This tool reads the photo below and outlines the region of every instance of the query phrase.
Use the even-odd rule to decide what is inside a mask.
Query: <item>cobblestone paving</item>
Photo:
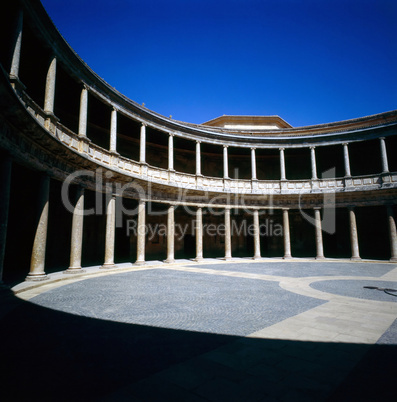
[[[374,280],[327,280],[323,281],[313,282],[310,286],[315,289],[339,295],[363,299],[391,302],[397,302],[397,282]],[[379,290],[363,288],[367,286],[382,288],[386,288],[396,290],[394,293],[396,296],[391,295]]]
[[[397,288],[397,264],[318,261],[249,261],[242,259],[229,262],[166,264],[140,268],[125,266],[123,272],[86,268],[86,274],[73,278],[55,274],[53,282],[30,289],[19,286],[21,301],[16,314],[3,316],[1,335],[9,333],[3,344],[9,345],[0,364],[4,366],[5,383],[17,382],[20,370],[27,385],[27,394],[15,385],[12,396],[17,391],[28,400],[70,400],[79,395],[81,400],[154,402],[159,401],[235,402],[278,401],[361,401],[389,400],[395,397],[395,379],[397,375],[397,299],[376,290],[363,289],[363,285]],[[36,387],[43,376],[51,379],[46,387]]]
[[[231,262],[226,265],[218,264],[206,264],[195,266],[198,268],[220,270],[224,270],[240,272],[292,277],[321,276],[362,276],[379,277],[389,272],[397,266],[393,264],[375,263],[351,263],[347,262],[343,263],[337,262],[319,262],[307,261],[303,262],[295,261],[280,261],[271,260],[253,263],[237,262]]]
[[[75,283],[51,290],[33,298],[31,302],[54,309],[88,317],[153,326],[243,336],[322,304],[323,301],[295,294],[281,289],[276,282],[261,281],[250,279],[194,273],[178,272],[170,270],[144,270],[146,271],[131,272],[92,279]]]

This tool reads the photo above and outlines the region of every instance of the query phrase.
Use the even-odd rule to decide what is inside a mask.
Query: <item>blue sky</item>
[[[42,0],[43,5],[63,36],[84,61],[108,83],[133,100],[160,114],[193,123],[202,123],[223,114],[252,115],[278,115],[294,126],[312,125],[353,118],[397,109],[397,2],[392,0],[140,0]]]

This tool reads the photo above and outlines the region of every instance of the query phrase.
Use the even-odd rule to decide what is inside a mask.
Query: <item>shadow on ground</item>
[[[0,323],[1,360],[1,394],[4,401],[128,400],[133,401],[231,401],[304,400],[367,401],[393,397],[395,393],[397,346],[319,343],[256,339],[158,328],[120,323],[76,316],[45,308],[18,299],[10,291],[4,290],[1,296],[3,314]],[[9,311],[3,312],[8,305]]]

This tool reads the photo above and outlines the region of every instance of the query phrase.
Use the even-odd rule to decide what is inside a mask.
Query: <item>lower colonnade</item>
[[[188,226],[195,246],[194,253],[186,257],[199,262],[203,261],[206,252],[204,244],[216,242],[220,238],[217,257],[228,261],[234,257],[232,243],[243,242],[243,256],[255,259],[271,257],[261,250],[261,243],[277,236],[279,258],[288,259],[295,257],[291,247],[291,232],[299,231],[304,220],[314,227],[310,234],[315,245],[313,258],[318,259],[325,259],[323,232],[332,231],[331,235],[342,228],[335,228],[335,212],[341,212],[348,222],[343,228],[349,232],[342,235],[349,238],[350,256],[345,256],[353,260],[361,260],[360,247],[360,230],[357,223],[356,214],[357,206],[338,207],[333,205],[308,209],[257,207],[238,205],[216,205],[213,209],[211,204],[173,203],[161,202],[162,211],[148,211],[151,200],[136,199],[132,215],[134,220],[126,223],[122,218],[123,198],[114,192],[105,193],[105,201],[102,214],[105,218],[103,249],[97,252],[103,255],[102,269],[118,267],[115,261],[116,227],[117,223],[135,245],[131,245],[135,253],[135,265],[146,264],[147,255],[151,256],[151,244],[148,240],[149,234],[153,237],[161,238],[162,243],[160,249],[164,256],[164,263],[173,263],[177,259],[175,254],[177,234],[176,211],[186,209],[183,221]],[[25,279],[37,281],[46,279],[46,251],[49,221],[49,211],[52,207],[50,199],[50,186],[53,181],[48,174],[38,174],[38,184],[36,188],[35,203],[37,219],[35,223],[29,273]],[[85,221],[90,212],[85,203],[86,190],[79,184],[74,190],[74,202],[70,204],[72,208],[71,214],[69,267],[63,272],[70,274],[83,272],[82,261],[84,232],[93,230],[92,225],[86,228]],[[2,181],[2,238],[6,239],[8,216],[7,212],[10,201],[11,175],[12,165],[10,158],[3,158],[1,167]],[[393,262],[397,261],[397,235],[394,211],[392,205],[380,206],[387,224],[389,251],[389,260]],[[205,224],[202,217],[216,215],[215,223]],[[269,216],[278,222],[273,225],[274,232],[269,233]],[[179,243],[183,246],[188,229],[185,229]],[[128,225],[132,221],[134,234],[128,233]],[[1,251],[3,262],[6,248],[4,240]],[[158,224],[158,216],[164,217],[162,226]],[[327,220],[327,214],[333,214],[331,220]],[[243,217],[239,220],[233,220],[235,216]],[[331,228],[322,227],[331,223]],[[299,220],[294,219],[298,216],[304,217]],[[247,247],[249,238],[251,247]],[[291,225],[291,215],[294,218]],[[148,225],[154,226],[149,230]],[[368,238],[368,233],[363,234]]]
[[[63,270],[66,274],[81,273],[84,266],[101,265],[104,269],[117,267],[118,262],[131,262],[140,265],[152,260],[163,260],[168,263],[187,258],[200,262],[205,258],[251,257],[255,259],[274,257],[287,259],[295,257],[397,260],[397,241],[395,217],[397,201],[397,110],[343,121],[303,127],[293,127],[278,116],[222,116],[201,124],[184,123],[158,114],[123,96],[87,67],[61,36],[38,0],[17,0],[1,4],[0,22],[4,33],[0,56],[0,280],[45,280],[48,273]]]

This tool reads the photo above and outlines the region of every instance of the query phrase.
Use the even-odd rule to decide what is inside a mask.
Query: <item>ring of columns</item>
[[[304,210],[313,228],[314,258],[321,259],[327,257],[324,245],[324,221],[330,211],[336,210],[347,221],[342,247],[350,250],[349,259],[360,260],[360,230],[356,216],[357,208],[374,208],[384,211],[384,223],[387,227],[388,260],[397,261],[397,239],[395,217],[397,171],[394,155],[397,143],[397,112],[393,111],[352,120],[307,127],[260,130],[255,131],[184,123],[162,116],[126,98],[96,75],[70,48],[55,28],[39,1],[18,0],[12,4],[2,4],[2,20],[7,32],[6,49],[1,60],[0,111],[1,187],[0,279],[7,253],[7,227],[13,190],[12,171],[15,164],[34,171],[38,184],[30,198],[35,198],[37,218],[35,222],[28,280],[46,279],[46,249],[51,206],[51,187],[54,182],[70,182],[76,189],[72,209],[70,231],[70,261],[65,273],[82,273],[83,240],[88,229],[85,214],[85,198],[87,191],[105,196],[104,212],[105,226],[99,237],[103,244],[103,268],[115,267],[117,215],[123,200],[135,200],[136,237],[132,238],[136,264],[145,264],[150,246],[154,250],[159,242],[148,243],[147,227],[154,222],[147,209],[153,203],[164,206],[166,232],[163,237],[162,253],[166,262],[172,263],[181,249],[190,247],[187,241],[176,243],[176,219],[189,220],[195,251],[190,257],[200,262],[205,256],[207,220],[212,213],[224,230],[218,245],[222,245],[223,259],[230,260],[237,243],[233,230],[236,215],[241,214],[253,224],[244,250],[256,259],[270,256],[264,255],[261,223],[264,214],[276,213],[283,237],[274,248],[270,240],[268,249],[277,249],[281,258],[291,258],[298,243],[297,214]],[[333,157],[327,157],[328,152],[335,154],[335,169],[323,170],[327,163],[332,167]],[[189,211],[190,218],[178,214],[181,207]],[[242,166],[243,178],[236,177],[236,167]],[[372,162],[359,162],[369,155]]]

